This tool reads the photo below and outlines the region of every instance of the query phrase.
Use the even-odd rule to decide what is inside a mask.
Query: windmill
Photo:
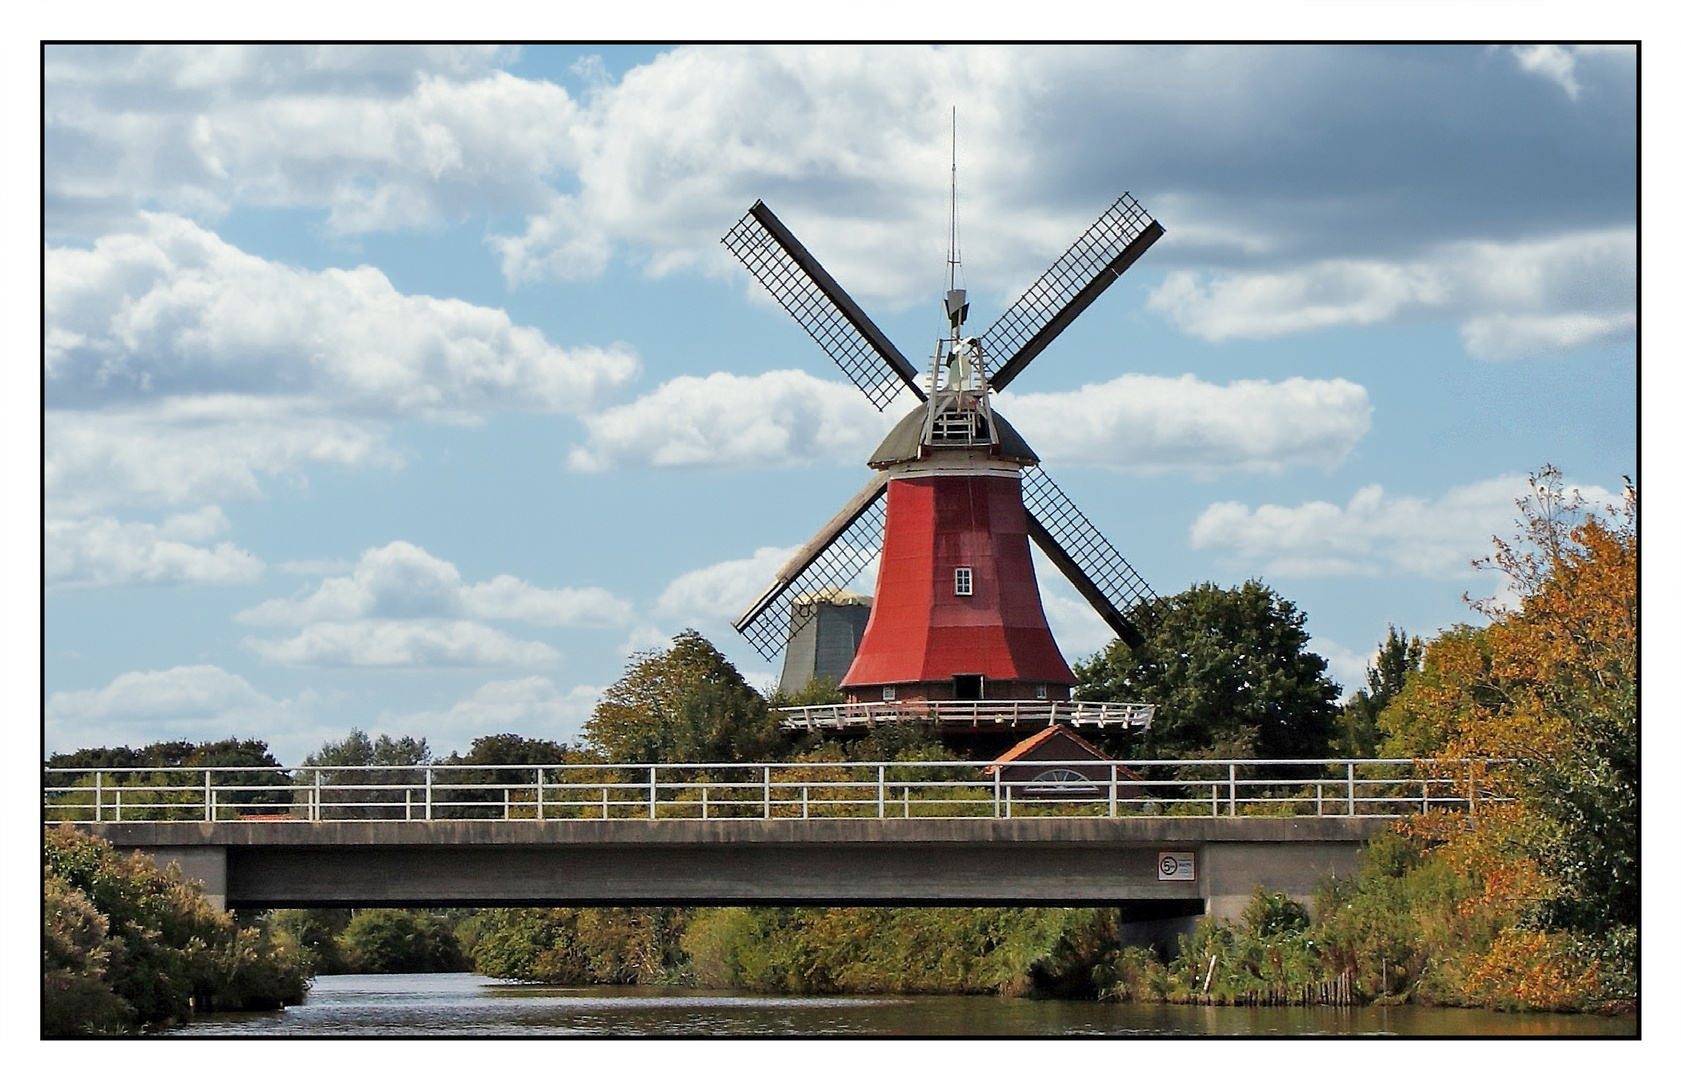
[[[1143,638],[1129,613],[1156,594],[1044,471],[1033,451],[990,402],[1165,231],[1129,194],[1123,194],[982,335],[965,335],[968,301],[952,275],[944,301],[948,335],[938,341],[929,370],[920,373],[762,201],[757,201],[721,241],[881,411],[908,389],[921,402],[896,425],[871,458],[872,479],[776,572],[773,582],[732,624],[769,661],[812,615],[812,605],[795,601],[845,586],[880,552],[881,562],[872,614],[841,686],[847,705],[801,709],[783,721],[792,726],[845,726],[910,715],[934,717],[943,731],[983,730],[997,724],[1040,726],[1059,721],[1147,727],[1154,707],[1068,701],[1075,680],[1046,623],[1028,545],[1030,538],[1120,638],[1136,646]],[[952,267],[956,265],[954,196]]]

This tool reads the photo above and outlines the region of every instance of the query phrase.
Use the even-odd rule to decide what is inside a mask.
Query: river
[[[1599,1037],[1637,1035],[1637,1019],[1540,1014],[1514,1014],[1408,1006],[1379,1008],[1211,1007],[998,998],[982,996],[802,997],[737,994],[658,987],[539,987],[507,983],[468,973],[318,977],[303,1004],[279,1012],[213,1015],[168,1032],[177,1036],[493,1036],[497,1035],[818,1036],[1020,1036],[1277,1035],[1534,1036]]]

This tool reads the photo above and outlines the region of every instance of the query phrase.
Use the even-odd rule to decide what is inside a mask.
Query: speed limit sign
[[[1158,871],[1158,881],[1196,881],[1195,851],[1164,851],[1158,853],[1157,867]]]

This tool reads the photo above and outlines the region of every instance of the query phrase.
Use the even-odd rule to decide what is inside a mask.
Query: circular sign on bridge
[[[1158,881],[1196,881],[1195,852],[1189,851],[1158,852]]]

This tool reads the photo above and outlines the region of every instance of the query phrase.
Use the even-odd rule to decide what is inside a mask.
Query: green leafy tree
[[[1411,638],[1391,625],[1374,661],[1366,670],[1367,685],[1341,708],[1333,750],[1340,757],[1370,757],[1376,754],[1384,736],[1378,718],[1405,687],[1407,680],[1421,669],[1424,650],[1423,642],[1417,637]]]
[[[333,789],[327,802],[341,805],[322,806],[323,817],[366,818],[401,818],[405,816],[405,792],[397,786],[408,786],[407,799],[412,800],[424,784],[424,770],[404,767],[430,765],[434,758],[425,738],[395,737],[383,733],[375,740],[359,728],[353,728],[343,740],[327,742],[304,759],[303,766],[312,772],[300,778],[301,783],[313,784],[318,776],[322,786]],[[370,765],[386,767],[377,772],[361,771]],[[374,784],[385,786],[386,790],[369,789]]]
[[[108,940],[108,921],[83,894],[49,868],[44,877],[44,902],[42,1028],[45,1035],[105,1034],[121,1032],[136,1017],[135,1009],[113,990],[108,979],[113,949]]]
[[[687,960],[679,944],[688,916],[682,908],[522,908],[484,910],[462,922],[462,937],[468,938],[475,971],[492,977],[566,985],[670,983],[682,977]]]
[[[239,770],[215,773],[212,781],[215,787],[239,789],[220,798],[221,805],[253,810],[285,807],[291,800],[291,779],[263,740],[233,738],[198,743],[182,740],[160,741],[135,749],[126,746],[89,748],[48,756],[47,768],[80,771],[67,786],[63,773],[46,778],[50,786],[92,787],[95,771],[118,769],[144,769],[148,772],[105,773],[101,778],[103,787],[177,787],[195,789],[203,777],[192,772],[207,768]],[[124,799],[128,807],[158,802],[160,796],[139,791]],[[196,816],[201,810],[182,811],[182,816]]]
[[[253,927],[239,927],[230,915],[213,910],[197,883],[183,880],[173,866],[161,868],[144,855],[121,856],[106,842],[65,826],[46,831],[43,849],[46,875],[43,983],[45,1034],[75,1034],[107,1029],[115,1022],[150,1025],[182,1020],[195,1011],[272,1008],[300,1002],[307,982],[299,958]],[[120,1008],[91,987],[95,978],[125,1003]]]
[[[566,744],[507,733],[478,737],[465,755],[452,753],[438,764],[477,767],[452,769],[441,775],[448,784],[462,786],[466,790],[451,790],[449,802],[496,804],[492,806],[451,805],[440,808],[433,816],[450,817],[501,816],[501,793],[495,786],[530,784],[537,766],[562,764],[575,759],[572,751]]]
[[[276,909],[265,914],[265,921],[273,935],[290,943],[311,975],[327,975],[348,973],[350,969],[339,940],[353,913],[348,909]]]
[[[372,739],[360,728],[353,728],[343,740],[324,743],[320,749],[305,757],[303,764],[308,767],[404,766],[430,764],[434,758],[424,738],[416,739],[410,736],[392,737],[383,733],[376,739]]]
[[[590,746],[611,762],[723,762],[764,760],[784,755],[787,746],[765,701],[714,646],[693,629],[678,633],[668,651],[637,654],[623,677],[607,690],[583,731]]]
[[[779,687],[769,699],[769,704],[773,709],[781,707],[826,705],[843,703],[846,699],[844,694],[839,690],[838,681],[834,677],[823,676],[815,678],[798,691],[788,692]]]
[[[349,921],[340,938],[347,969],[360,974],[384,974],[459,971],[469,967],[452,929],[446,921],[428,913],[393,909],[370,909],[357,912]]]
[[[1166,758],[1208,756],[1307,758],[1327,756],[1334,729],[1340,688],[1325,676],[1326,660],[1309,651],[1304,614],[1265,585],[1252,581],[1231,589],[1207,584],[1144,604],[1137,621],[1149,628],[1142,645],[1136,650],[1117,638],[1104,652],[1077,666],[1077,696],[1085,700],[1138,701],[1158,706],[1150,730],[1110,741],[1125,756]]]

